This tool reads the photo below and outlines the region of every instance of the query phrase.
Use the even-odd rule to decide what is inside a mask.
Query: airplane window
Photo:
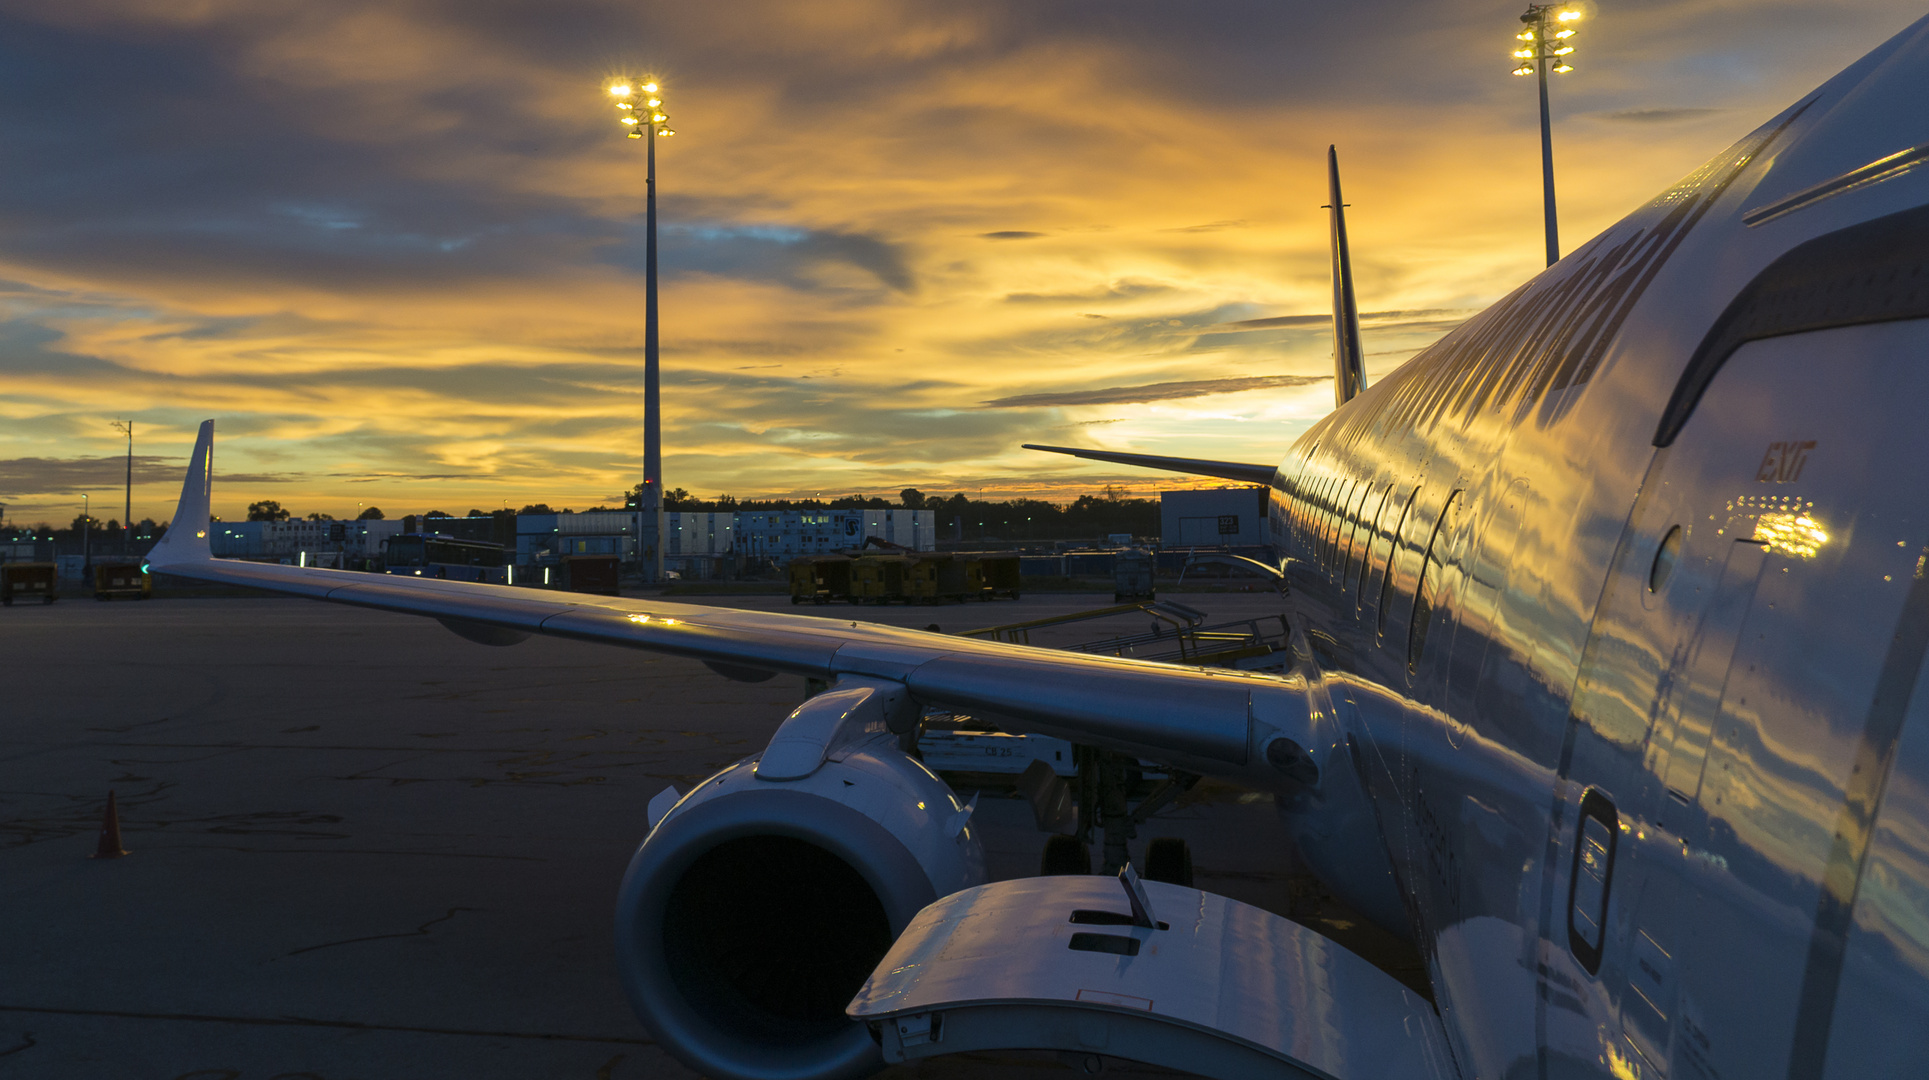
[[[1344,531],[1344,549],[1341,556],[1341,587],[1344,588],[1351,580],[1354,562],[1353,555],[1358,542],[1360,525],[1374,485],[1367,483],[1361,485],[1360,496],[1357,504],[1351,507]]]
[[[1683,540],[1682,528],[1677,524],[1666,534],[1655,555],[1649,575],[1648,588],[1650,593],[1659,592],[1665,585],[1670,577],[1678,559]]]
[[[1363,530],[1364,534],[1360,574],[1357,582],[1358,590],[1356,605],[1363,604],[1366,582],[1369,577],[1372,564],[1372,551],[1376,538],[1378,522],[1382,519],[1391,501],[1395,486],[1389,484],[1371,518],[1363,522]]]
[[[1337,565],[1341,533],[1346,521],[1346,507],[1350,504],[1354,482],[1348,481],[1342,487],[1339,497],[1335,502],[1330,533],[1326,540],[1325,562],[1330,573]]]
[[[1452,511],[1456,508],[1461,491],[1455,490],[1450,496],[1437,519],[1430,538],[1415,589],[1414,609],[1410,625],[1407,663],[1409,672],[1416,674],[1426,641],[1433,607],[1429,591],[1438,587],[1436,548],[1443,531],[1451,531],[1447,526]]]
[[[1385,564],[1377,614],[1376,633],[1384,637],[1385,625],[1392,596],[1398,549],[1405,522],[1421,489],[1416,486],[1406,501],[1395,527],[1389,535],[1388,551],[1384,559]]]

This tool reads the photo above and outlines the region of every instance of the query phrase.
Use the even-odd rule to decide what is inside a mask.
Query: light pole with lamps
[[[1515,37],[1525,44],[1511,54],[1522,62],[1512,71],[1517,76],[1538,75],[1547,266],[1559,260],[1559,249],[1551,141],[1547,78],[1550,68],[1555,73],[1564,74],[1573,70],[1565,58],[1575,50],[1569,40],[1576,32],[1571,24],[1581,18],[1581,11],[1555,4],[1531,4],[1519,20],[1527,27]]]
[[[658,281],[655,137],[673,136],[676,132],[668,126],[659,84],[653,79],[636,84],[624,79],[607,87],[630,138],[647,139],[646,208],[646,237],[644,477],[638,508],[638,553],[646,583],[662,583],[664,525],[662,501],[658,305]]]
[[[131,420],[113,421],[115,427],[125,433],[127,441],[125,499],[124,508],[124,516],[122,520],[122,551],[124,555],[131,554],[131,471],[132,443],[135,423]]]

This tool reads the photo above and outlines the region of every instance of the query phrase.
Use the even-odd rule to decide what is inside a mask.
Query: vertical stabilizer
[[[1345,404],[1365,388],[1365,379],[1357,309],[1353,284],[1336,148],[1329,145],[1329,179],[1333,302],[1335,385],[1336,407]]]
[[[211,462],[214,420],[202,422],[190,459],[180,498],[165,535],[153,548],[148,557],[149,565],[159,570],[171,565],[211,559],[211,550],[209,538],[210,520]]]

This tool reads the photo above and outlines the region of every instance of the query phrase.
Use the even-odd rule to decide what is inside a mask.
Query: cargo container
[[[906,583],[906,598],[908,602],[923,603],[939,603],[947,599],[965,600],[970,592],[965,561],[948,554],[921,554],[912,556]]]
[[[799,556],[789,564],[792,604],[800,604],[807,601],[820,604],[836,600],[847,600],[851,597],[852,559],[842,555]]]
[[[94,565],[94,595],[97,600],[108,600],[118,596],[145,601],[151,594],[151,578],[142,565],[135,563],[102,563]]]
[[[869,603],[885,604],[906,599],[906,584],[910,559],[903,554],[861,555],[852,563],[850,594],[849,598],[852,603]]]
[[[57,597],[57,565],[51,562],[9,562],[0,565],[0,605],[11,606],[16,599],[29,600],[37,598],[44,604],[51,604]]]
[[[1129,548],[1116,552],[1114,560],[1115,602],[1144,598],[1149,599],[1156,597],[1153,555],[1143,548]]]
[[[980,567],[982,595],[986,600],[1002,597],[1016,599],[1020,598],[1021,578],[1020,557],[1015,553],[990,553],[970,557]]]

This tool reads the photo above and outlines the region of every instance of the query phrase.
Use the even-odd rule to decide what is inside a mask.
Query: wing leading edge
[[[1114,748],[1191,770],[1274,787],[1281,778],[1267,761],[1296,760],[1313,739],[1311,696],[1305,679],[1076,654],[834,619],[647,600],[553,594],[525,588],[214,559],[208,542],[209,481],[213,422],[202,424],[172,526],[149,556],[152,569],[180,576],[437,619],[456,628],[480,626],[582,639],[673,654],[731,667],[788,673],[829,681],[845,676],[901,682],[923,704],[992,717],[1009,730],[1047,734]],[[1291,749],[1268,748],[1278,740],[1292,740]]]
[[[1221,461],[1126,453],[1089,449],[1023,444],[1024,449],[1064,454],[1082,458],[1230,480],[1264,486],[1272,485],[1277,472],[1276,466]]]

